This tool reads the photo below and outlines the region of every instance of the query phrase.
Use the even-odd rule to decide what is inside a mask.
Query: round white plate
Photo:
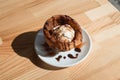
[[[85,29],[82,28],[83,42],[84,43],[86,44],[82,46],[81,51],[82,52],[77,52],[73,49],[69,51],[61,52],[56,52],[56,54],[51,56],[50,57],[51,52],[55,51],[53,50],[48,47],[48,48],[47,50],[45,46],[43,46],[45,42],[44,33],[43,35],[43,30],[41,29],[38,33],[35,40],[35,50],[39,58],[48,64],[53,66],[60,67],[67,67],[72,66],[79,63],[85,59],[88,55],[90,52],[92,45],[91,39],[89,35],[85,30]],[[70,58],[69,59],[68,54],[73,54],[71,55],[76,56],[77,53],[78,55],[78,57],[73,59],[74,58]],[[59,56],[61,55],[63,57],[59,60],[61,61],[57,61],[56,58]],[[62,58],[65,57],[66,57],[66,59]]]

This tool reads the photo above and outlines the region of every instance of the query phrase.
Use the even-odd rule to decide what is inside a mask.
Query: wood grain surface
[[[120,12],[107,0],[0,0],[0,80],[120,80]],[[41,29],[43,26],[46,20],[53,15],[57,15],[55,14],[65,14],[70,16],[75,19],[78,23],[88,31],[92,38],[93,46],[92,45],[92,50],[90,54],[87,58],[86,60],[79,64],[71,67],[65,68],[58,68],[50,66],[41,61],[36,55],[34,51],[34,41],[37,31]]]

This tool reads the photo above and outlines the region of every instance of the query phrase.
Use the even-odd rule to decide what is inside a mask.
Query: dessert
[[[53,33],[58,41],[63,42],[71,42],[74,37],[75,33],[75,32],[71,26],[67,24],[63,25],[56,26],[54,29],[53,27]]]
[[[82,44],[82,31],[79,25],[75,20],[70,17],[66,15],[57,15],[53,16],[49,19],[48,19],[44,25],[43,31],[45,36],[46,41],[49,46],[56,49],[60,51],[66,51],[76,47],[81,44]]]

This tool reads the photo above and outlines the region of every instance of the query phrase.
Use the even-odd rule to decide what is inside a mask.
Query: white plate
[[[45,42],[44,33],[43,35],[43,30],[41,29],[38,33],[35,40],[35,50],[39,58],[48,64],[53,66],[60,67],[67,67],[72,66],[79,63],[85,59],[88,55],[90,52],[92,45],[91,39],[89,35],[85,30],[85,29],[82,28],[83,42],[84,44],[84,42],[87,44],[83,45],[82,49],[81,47],[81,52],[77,52],[73,49],[69,51],[63,52],[56,52],[56,55],[51,56],[47,55],[50,53],[48,52],[53,50],[48,50],[50,51],[45,50],[45,47],[43,45]],[[76,56],[76,52],[77,53],[79,54],[77,58],[72,59],[68,57],[68,54],[73,54],[71,55]],[[60,59],[60,61],[57,61],[56,58],[60,55],[63,57]],[[66,59],[62,58],[65,56],[66,56]]]

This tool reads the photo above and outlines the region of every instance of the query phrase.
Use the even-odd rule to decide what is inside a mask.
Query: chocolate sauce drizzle
[[[66,59],[66,56],[62,57],[65,59]]]
[[[77,53],[74,57],[72,54],[68,54],[67,56],[72,59],[74,59],[78,57],[78,55]]]
[[[73,49],[77,52],[79,52],[75,54],[77,55],[73,56],[71,53],[67,55],[67,57],[71,59],[75,59],[79,57],[77,56],[80,54],[77,54],[81,52],[81,50],[82,49],[78,48]],[[59,60],[63,57],[60,55],[56,58],[57,61],[61,61]],[[66,55],[65,57],[64,55],[63,59],[66,59]]]
[[[59,60],[63,57],[60,55],[56,58],[57,61],[61,61]]]
[[[77,52],[81,52],[81,49],[79,48],[75,48],[76,53]]]

